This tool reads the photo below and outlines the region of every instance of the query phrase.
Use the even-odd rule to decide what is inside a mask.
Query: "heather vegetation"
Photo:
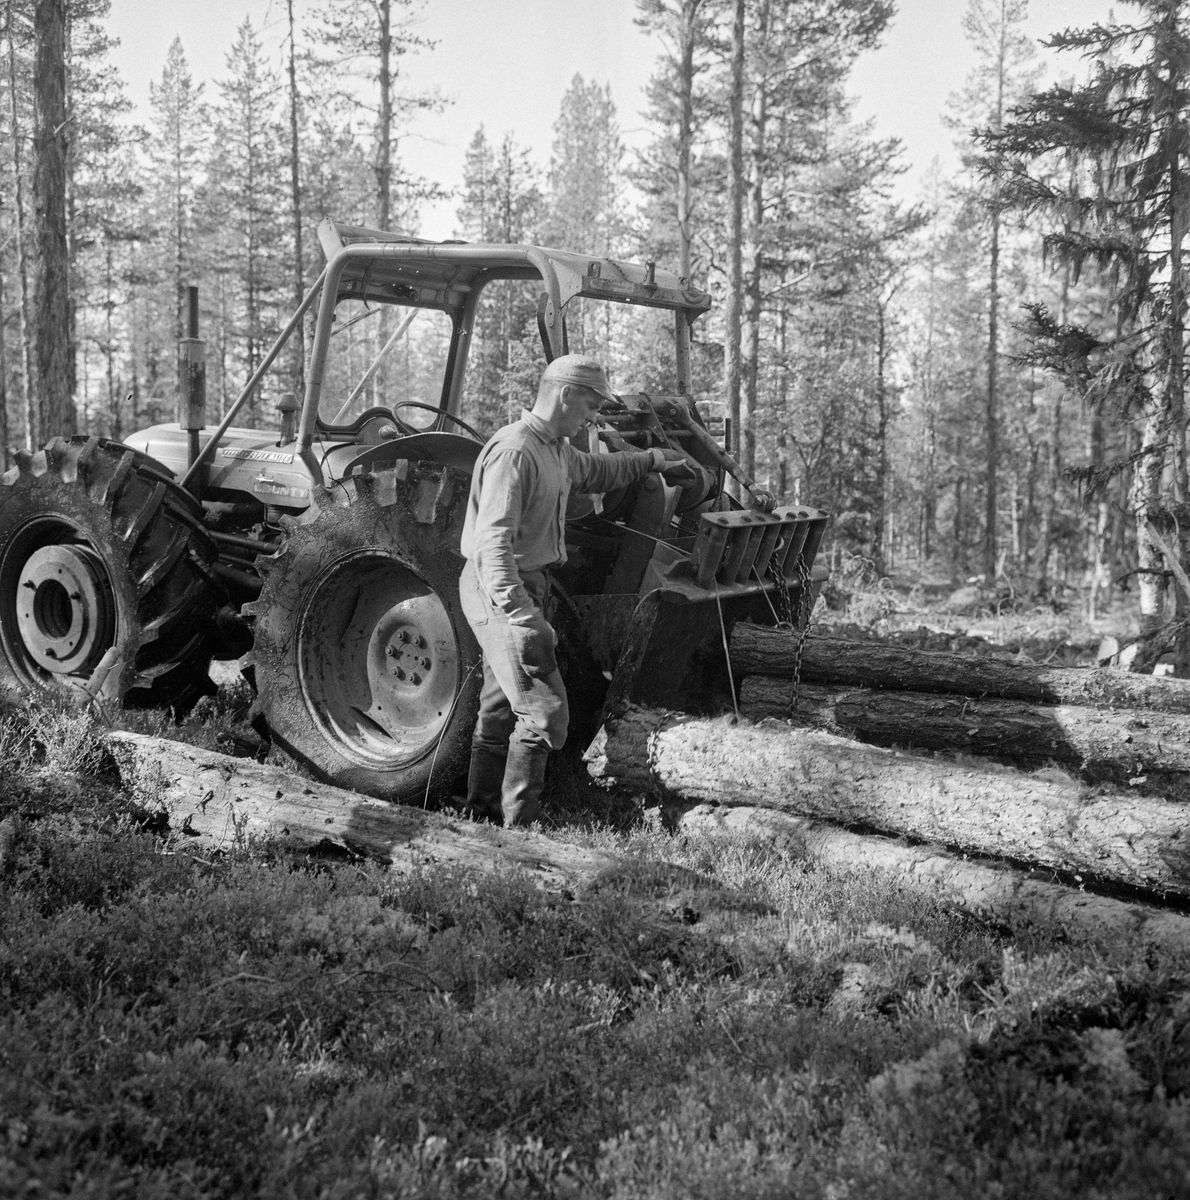
[[[927,887],[818,864],[794,841],[673,831],[654,797],[594,790],[574,751],[550,765],[545,831],[618,854],[621,864],[566,892],[536,887],[526,875],[430,865],[404,873],[342,852],[300,854],[242,835],[222,853],[162,822],[153,783],[125,790],[101,738],[112,715],[45,702],[0,712],[0,1196],[192,1198],[450,1196],[1136,1198],[1190,1195],[1190,950],[1160,950],[1044,922],[1011,929],[961,911]],[[1066,665],[1094,663],[1140,633],[1130,663],[1185,673],[1190,651],[1183,280],[1190,12],[1183,0],[1123,0],[1120,21],[1055,37],[1069,72],[1055,82],[1024,33],[1025,0],[969,0],[965,25],[978,65],[949,112],[963,165],[913,204],[893,199],[902,152],[852,119],[849,82],[896,15],[886,0],[638,0],[638,23],[659,48],[639,155],[622,144],[620,99],[602,82],[576,75],[562,100],[548,164],[507,132],[478,128],[466,152],[454,233],[473,241],[540,241],[596,257],[657,258],[715,297],[693,340],[697,399],[709,423],[781,502],[822,504],[833,516],[820,559],[832,568],[816,621],[929,649],[982,649]],[[134,115],[108,59],[107,0],[4,0],[0,13],[0,469],[55,434],[119,437],[173,415],[184,287],[199,285],[212,418],[222,415],[318,272],[321,219],[418,233],[424,203],[444,188],[405,169],[400,143],[444,98],[404,87],[402,56],[432,55],[411,0],[287,0],[277,45],[245,20],[218,81],[195,81],[180,42],[161,65],[149,112]],[[530,396],[540,364],[534,291],[504,282],[486,292],[476,322],[462,416],[487,432]],[[605,358],[618,389],[664,389],[671,330],[575,305],[570,344]],[[264,751],[242,679],[178,714],[122,713],[122,725],[246,757]],[[360,405],[427,378],[443,332],[420,319]],[[245,419],[271,423],[281,393],[303,393],[307,346],[300,330],[278,376],[253,397]],[[361,366],[398,325],[366,314],[342,329],[346,360]]]
[[[1148,1197],[1184,1194],[1190,1177],[1188,958],[1081,940],[1054,926],[1015,935],[862,872],[827,872],[801,859],[794,847],[674,836],[623,797],[593,821],[577,778],[553,778],[551,814],[558,834],[622,851],[626,862],[572,894],[539,891],[523,876],[438,868],[398,876],[368,863],[294,856],[254,843],[215,857],[159,833],[148,794],[130,798],[116,789],[94,728],[77,714],[49,709],[5,718],[0,819],[19,818],[21,830],[0,874],[0,1184],[3,1195],[190,1197],[273,1196],[957,1196]],[[208,705],[206,736],[235,729],[235,697]]]

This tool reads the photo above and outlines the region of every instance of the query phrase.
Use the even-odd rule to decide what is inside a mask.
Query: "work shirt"
[[[530,621],[534,610],[521,575],[548,570],[566,561],[564,526],[568,498],[572,487],[584,492],[599,493],[615,490],[646,476],[655,466],[651,451],[592,454],[578,450],[561,437],[553,436],[545,420],[524,409],[519,420],[500,429],[485,445],[475,464],[461,544],[462,554],[474,563],[480,586],[492,604],[515,620]]]

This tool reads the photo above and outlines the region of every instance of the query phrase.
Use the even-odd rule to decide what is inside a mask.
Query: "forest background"
[[[834,552],[863,556],[876,576],[982,585],[985,596],[1038,601],[1092,618],[1124,593],[1140,617],[1139,668],[1174,646],[1180,674],[1190,673],[1190,552],[1184,393],[1185,294],[1182,255],[1190,203],[1190,5],[1179,0],[1125,0],[1107,21],[1084,31],[1053,30],[1052,54],[1039,53],[1024,0],[968,0],[963,27],[976,64],[944,114],[956,148],[953,169],[934,168],[917,197],[906,196],[903,146],[857,118],[849,94],[857,61],[885,38],[896,14],[892,0],[637,0],[635,20],[656,50],[655,68],[629,150],[610,85],[577,72],[561,101],[547,163],[509,132],[476,128],[454,191],[411,170],[401,146],[446,101],[408,67],[434,58],[415,0],[285,0],[267,38],[245,18],[213,84],[195,80],[180,40],[171,46],[142,113],[114,65],[108,0],[3,0],[0,98],[0,468],[52,436],[86,431],[116,438],[174,415],[185,286],[199,286],[212,413],[226,409],[320,269],[316,229],[322,218],[418,233],[427,207],[453,204],[457,236],[476,241],[537,241],[600,256],[658,260],[714,294],[714,311],[695,326],[696,395],[709,420],[728,420],[733,452],[780,501],[830,509]],[[510,417],[531,393],[537,362],[533,292],[491,288],[476,336],[464,416],[486,431]],[[571,345],[604,356],[617,386],[664,390],[667,330],[576,314]],[[270,424],[279,394],[303,390],[304,349],[299,338],[282,376],[252,399],[251,418]],[[366,359],[383,327],[366,325],[351,336]]]

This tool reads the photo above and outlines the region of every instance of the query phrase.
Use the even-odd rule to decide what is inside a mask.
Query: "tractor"
[[[197,297],[191,288],[190,337],[181,342],[178,422],[148,427],[119,443],[95,436],[53,440],[38,452],[20,451],[0,482],[0,687],[21,696],[52,688],[100,704],[184,709],[210,687],[211,660],[237,660],[255,688],[254,718],[275,747],[328,783],[402,802],[432,802],[445,796],[465,767],[482,677],[479,650],[459,607],[460,536],[472,468],[484,439],[462,419],[469,356],[485,287],[505,280],[536,293],[542,364],[569,350],[568,316],[619,304],[618,317],[660,322],[673,361],[646,364],[650,390],[618,394],[583,447],[598,453],[665,446],[683,451],[697,481],[676,489],[654,474],[616,494],[573,498],[567,521],[568,560],[551,581],[551,612],[569,690],[586,704],[588,734],[603,711],[631,702],[693,707],[722,685],[728,631],[740,617],[801,628],[826,573],[813,563],[828,517],[816,508],[774,506],[712,434],[691,392],[692,325],[710,308],[710,296],[662,268],[525,245],[436,242],[324,221],[318,231],[326,265],[217,428],[207,429],[203,345],[197,336]],[[281,394],[273,429],[234,425],[310,309],[315,311],[303,399]],[[361,338],[356,325],[370,318],[388,337]]]

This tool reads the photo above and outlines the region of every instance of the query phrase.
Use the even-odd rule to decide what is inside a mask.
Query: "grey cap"
[[[589,389],[595,392],[606,400],[614,400],[605,372],[601,364],[595,359],[578,355],[571,354],[558,357],[548,364],[541,378],[542,383],[551,382],[575,384]]]

